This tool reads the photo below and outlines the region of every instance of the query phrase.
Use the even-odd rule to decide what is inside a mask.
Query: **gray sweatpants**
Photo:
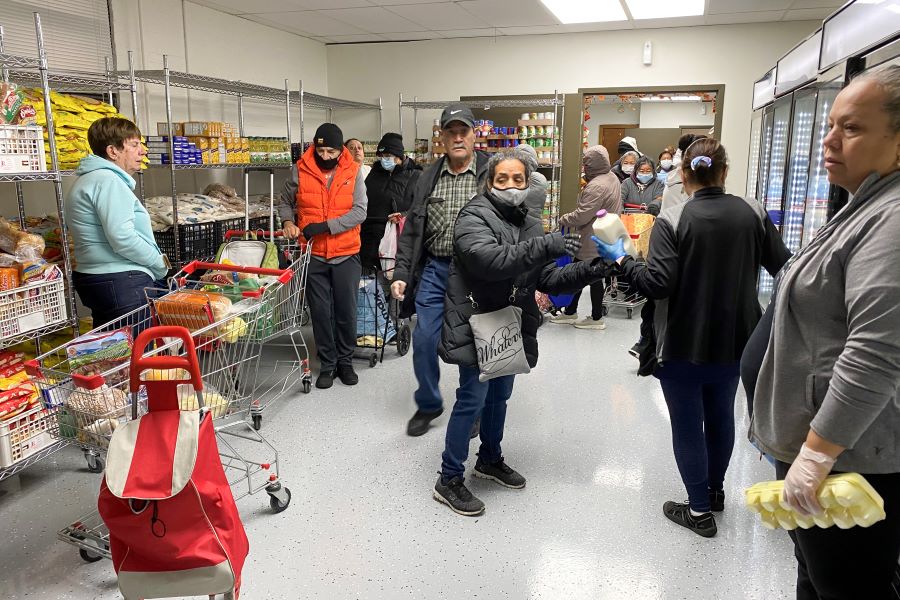
[[[337,365],[350,365],[356,345],[357,331],[357,296],[361,271],[361,263],[357,254],[339,263],[327,263],[313,257],[310,262],[306,290],[309,305],[314,337],[322,371],[334,370]]]

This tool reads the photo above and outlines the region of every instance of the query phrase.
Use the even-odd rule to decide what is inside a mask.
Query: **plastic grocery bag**
[[[385,226],[385,231],[383,236],[379,245],[379,257],[382,271],[386,279],[392,280],[395,266],[397,249],[398,227],[395,223],[388,221]]]

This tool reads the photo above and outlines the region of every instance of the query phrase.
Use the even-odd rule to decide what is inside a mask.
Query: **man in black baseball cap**
[[[401,302],[400,317],[417,314],[417,323],[413,333],[413,368],[419,385],[413,396],[418,409],[406,426],[408,435],[419,436],[428,431],[431,421],[443,413],[443,402],[439,386],[440,372],[438,351],[444,312],[444,300],[451,261],[454,253],[453,238],[454,226],[458,213],[482,188],[487,168],[488,154],[475,152],[475,122],[471,109],[462,103],[452,103],[443,110],[440,120],[441,144],[434,147],[435,154],[442,151],[446,154],[428,167],[422,174],[398,245],[392,295]]]
[[[469,107],[461,103],[455,103],[446,107],[443,111],[440,119],[440,123],[442,130],[447,128],[453,121],[458,121],[464,124],[470,128],[474,128],[474,117]]]

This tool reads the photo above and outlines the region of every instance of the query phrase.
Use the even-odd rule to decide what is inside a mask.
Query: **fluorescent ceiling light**
[[[704,14],[704,0],[625,0],[631,14],[635,20],[644,19],[654,19],[678,17],[697,16]]]
[[[627,19],[619,0],[540,0],[554,15],[562,24],[587,23],[600,22],[623,21]]]

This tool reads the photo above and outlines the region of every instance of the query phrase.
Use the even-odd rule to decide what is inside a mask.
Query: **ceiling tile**
[[[367,8],[358,8],[317,11],[322,15],[347,23],[361,30],[375,33],[416,31],[421,30],[422,26],[412,22],[398,15],[383,8],[371,6]]]
[[[252,14],[243,15],[244,17],[257,22],[281,29],[290,28],[291,31],[298,31],[310,37],[330,37],[336,35],[346,35],[361,34],[366,32],[346,23],[327,17],[316,11],[298,11],[294,12],[268,13],[262,15]]]
[[[753,0],[751,3],[746,0],[709,0],[706,15],[751,12],[757,12],[777,10],[786,10],[793,0]]]
[[[685,27],[698,26],[706,24],[705,16],[693,16],[691,17],[676,17],[656,19],[641,19],[635,22],[635,28],[640,29],[671,28],[669,27]],[[731,15],[735,17],[740,15]]]
[[[446,38],[459,38],[482,37],[491,37],[500,36],[504,35],[496,28],[467,28],[469,29],[446,30],[440,31],[440,35]]]
[[[539,0],[469,0],[458,2],[459,6],[474,16],[473,24],[499,27],[550,25],[558,24],[557,20],[543,5]]]
[[[842,6],[845,2],[845,0],[794,0],[789,9],[825,8],[829,8],[833,11]]]
[[[706,24],[711,25],[733,24],[746,23],[769,22],[775,22],[780,21],[783,16],[785,11],[779,10],[774,11],[768,11],[711,15],[705,17]]]
[[[379,6],[388,6],[411,5],[434,4],[447,4],[454,3],[450,0],[368,0],[369,4]]]
[[[255,14],[309,10],[327,8],[331,9],[370,6],[368,0],[254,0],[250,3],[246,0],[202,0],[202,4],[233,14]]]
[[[406,32],[396,33],[383,33],[378,35],[383,39],[391,41],[413,41],[420,40],[441,39],[442,35],[436,31],[427,31]]]
[[[473,15],[454,3],[435,3],[431,4],[423,4],[386,7],[388,10],[418,24],[424,28],[435,30],[464,28],[476,24],[476,19]]]
[[[501,32],[505,35],[543,35],[613,30],[630,29],[634,26],[632,22],[628,21],[617,21],[615,22],[587,23],[560,25],[549,25],[499,28]]]
[[[366,33],[367,34],[345,35],[337,35],[329,36],[333,43],[358,43],[371,42],[384,41],[384,37],[378,34]]]
[[[834,9],[826,7],[827,8],[813,8],[794,10],[788,10],[784,17],[784,21],[805,20],[823,20],[834,12]]]

